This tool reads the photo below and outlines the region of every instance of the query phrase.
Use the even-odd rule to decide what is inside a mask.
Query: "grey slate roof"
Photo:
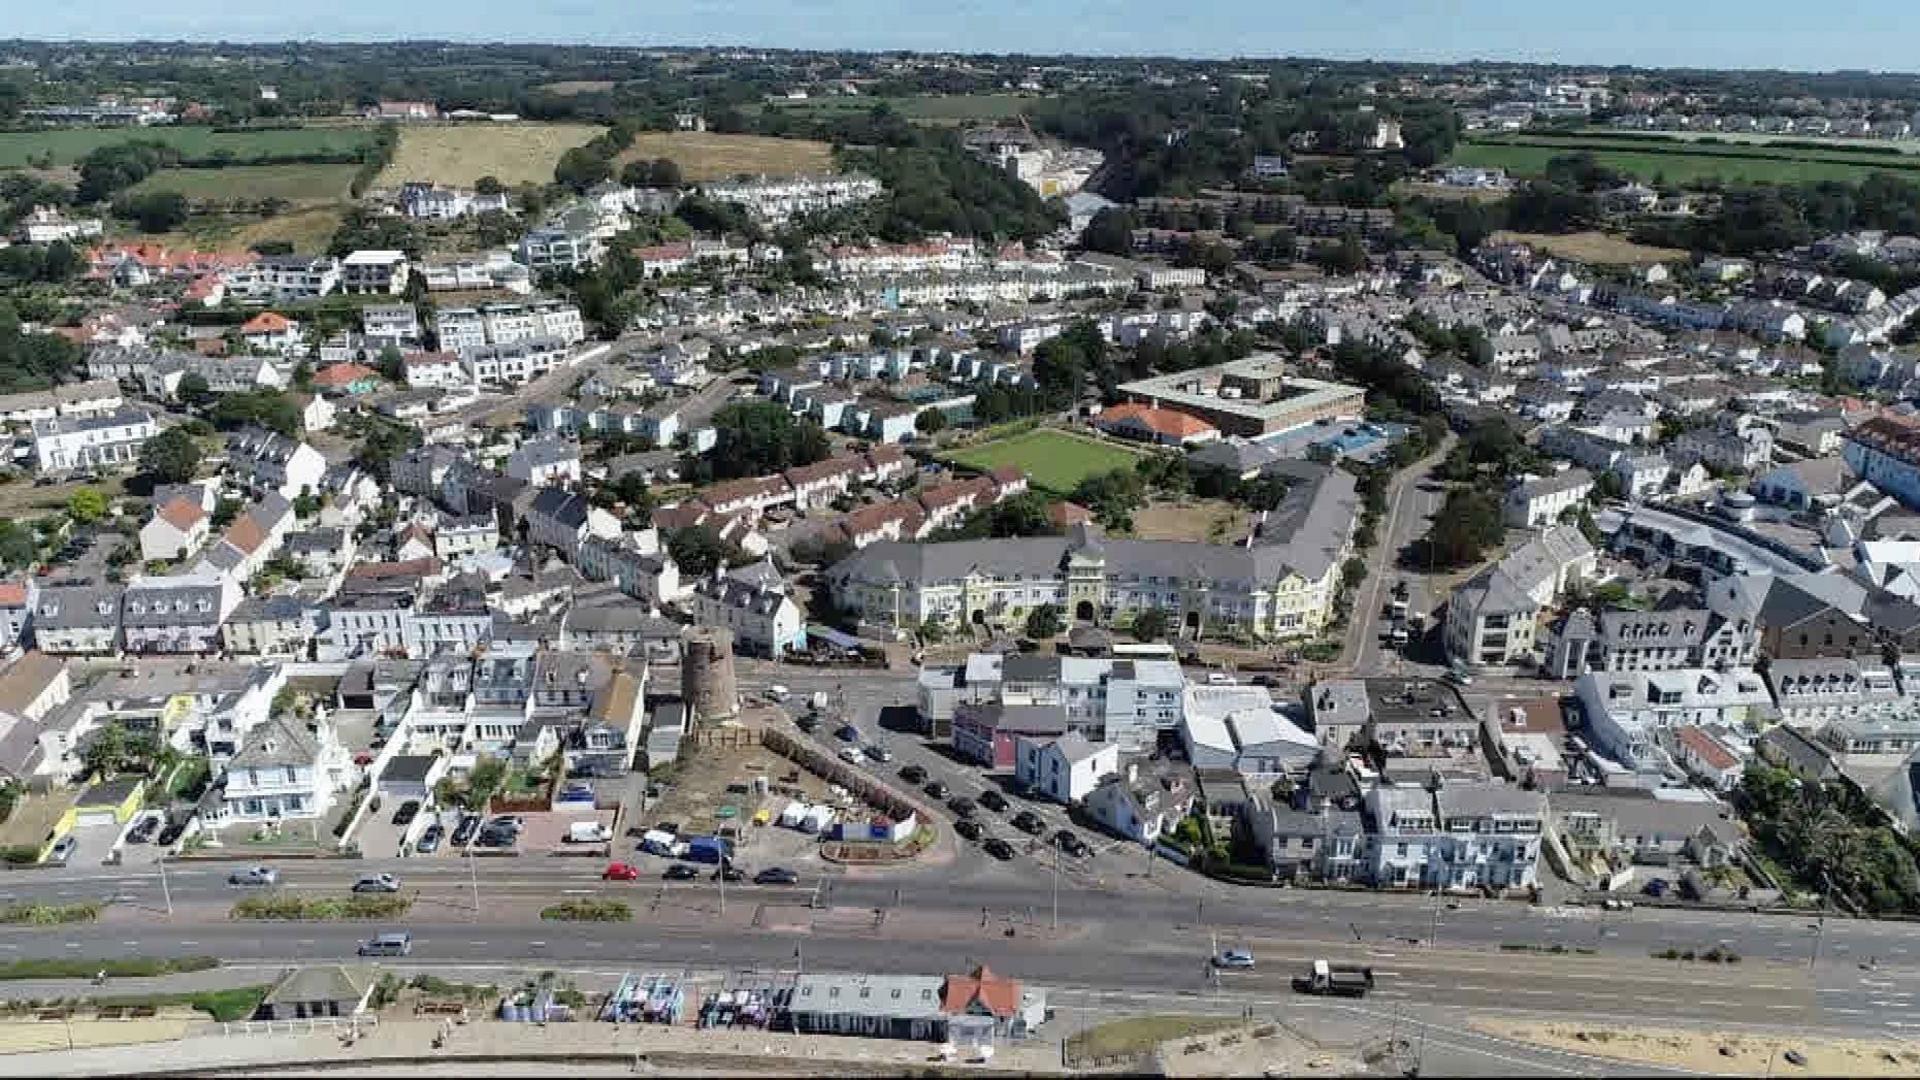
[[[270,717],[250,733],[245,744],[228,765],[229,770],[237,769],[294,766],[314,767],[318,753],[318,742],[302,723],[292,717]]]
[[[65,586],[45,588],[40,591],[33,619],[36,626],[46,629],[76,629],[118,626],[123,590],[118,586]],[[104,604],[106,611],[99,610]]]

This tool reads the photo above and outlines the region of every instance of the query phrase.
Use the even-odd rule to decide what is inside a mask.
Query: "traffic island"
[[[286,895],[247,897],[234,905],[230,918],[241,920],[323,921],[392,918],[405,914],[413,905],[412,898],[395,896],[305,897]]]

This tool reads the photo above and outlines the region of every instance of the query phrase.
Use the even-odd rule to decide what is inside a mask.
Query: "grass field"
[[[1641,265],[1687,259],[1689,253],[1683,250],[1648,246],[1634,243],[1624,238],[1601,232],[1591,231],[1559,235],[1515,233],[1502,231],[1490,238],[1497,242],[1525,244],[1560,258],[1596,265]]]
[[[394,187],[411,180],[468,186],[484,176],[492,176],[506,184],[551,183],[555,161],[567,150],[583,145],[605,130],[595,125],[571,124],[510,123],[506,124],[451,124],[403,126],[393,162],[379,175],[377,186]]]
[[[160,190],[178,191],[194,203],[215,203],[276,198],[301,206],[333,202],[345,199],[357,166],[351,165],[259,165],[209,169],[164,169],[129,189],[136,193]]]
[[[726,179],[739,174],[787,175],[832,172],[834,167],[830,145],[824,142],[747,135],[687,132],[640,132],[631,147],[621,155],[618,162],[640,159],[669,158],[677,163],[687,181]]]
[[[1777,147],[1748,143],[1691,147],[1677,141],[1664,145],[1659,141],[1583,136],[1521,135],[1460,142],[1449,160],[1460,165],[1503,168],[1519,176],[1541,175],[1552,158],[1582,151],[1590,152],[1600,164],[1643,180],[1659,177],[1669,182],[1682,183],[1705,179],[1786,184],[1828,180],[1858,182],[1876,170],[1920,177],[1920,163],[1905,155],[1877,154],[1858,151]]]
[[[84,128],[21,132],[0,132],[0,168],[19,168],[34,164],[50,153],[53,165],[71,165],[98,147],[136,141],[157,141],[178,148],[185,158],[203,158],[225,150],[238,162],[320,153],[356,153],[371,140],[372,130],[366,127],[301,128],[219,133],[208,127],[155,127],[151,128]]]
[[[975,446],[948,456],[951,461],[984,470],[1010,465],[1027,474],[1033,484],[1059,494],[1071,492],[1084,478],[1118,469],[1131,469],[1141,455],[1129,450],[1052,429],[1038,429],[1015,436]]]
[[[533,88],[556,96],[566,97],[612,90],[617,83],[609,80],[571,80],[540,85]]]

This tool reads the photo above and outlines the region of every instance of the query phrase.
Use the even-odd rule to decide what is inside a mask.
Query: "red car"
[[[603,874],[603,880],[632,881],[639,879],[639,871],[635,866],[621,862],[614,862],[607,867]]]

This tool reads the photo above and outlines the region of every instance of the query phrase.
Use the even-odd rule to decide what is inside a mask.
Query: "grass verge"
[[[1162,1043],[1178,1039],[1194,1037],[1235,1026],[1239,1023],[1237,1018],[1169,1014],[1136,1017],[1100,1024],[1067,1039],[1066,1052],[1069,1061],[1117,1057],[1148,1052]]]
[[[24,959],[0,965],[0,981],[91,978],[103,970],[111,977],[148,977],[209,970],[220,966],[220,960],[210,956],[190,956],[186,957],[133,957],[91,958],[75,957]]]
[[[262,920],[309,920],[318,921],[352,919],[390,918],[404,914],[411,908],[411,898],[388,895],[377,896],[359,895],[344,898],[332,897],[304,897],[288,895],[270,895],[245,898],[235,905],[230,916],[235,919]]]
[[[25,925],[46,926],[94,921],[104,908],[105,904],[95,901],[70,904],[12,904],[0,908],[0,923]]]
[[[632,910],[626,902],[611,900],[571,900],[543,908],[540,914],[543,920],[556,921],[610,922],[630,921],[632,917]]]

